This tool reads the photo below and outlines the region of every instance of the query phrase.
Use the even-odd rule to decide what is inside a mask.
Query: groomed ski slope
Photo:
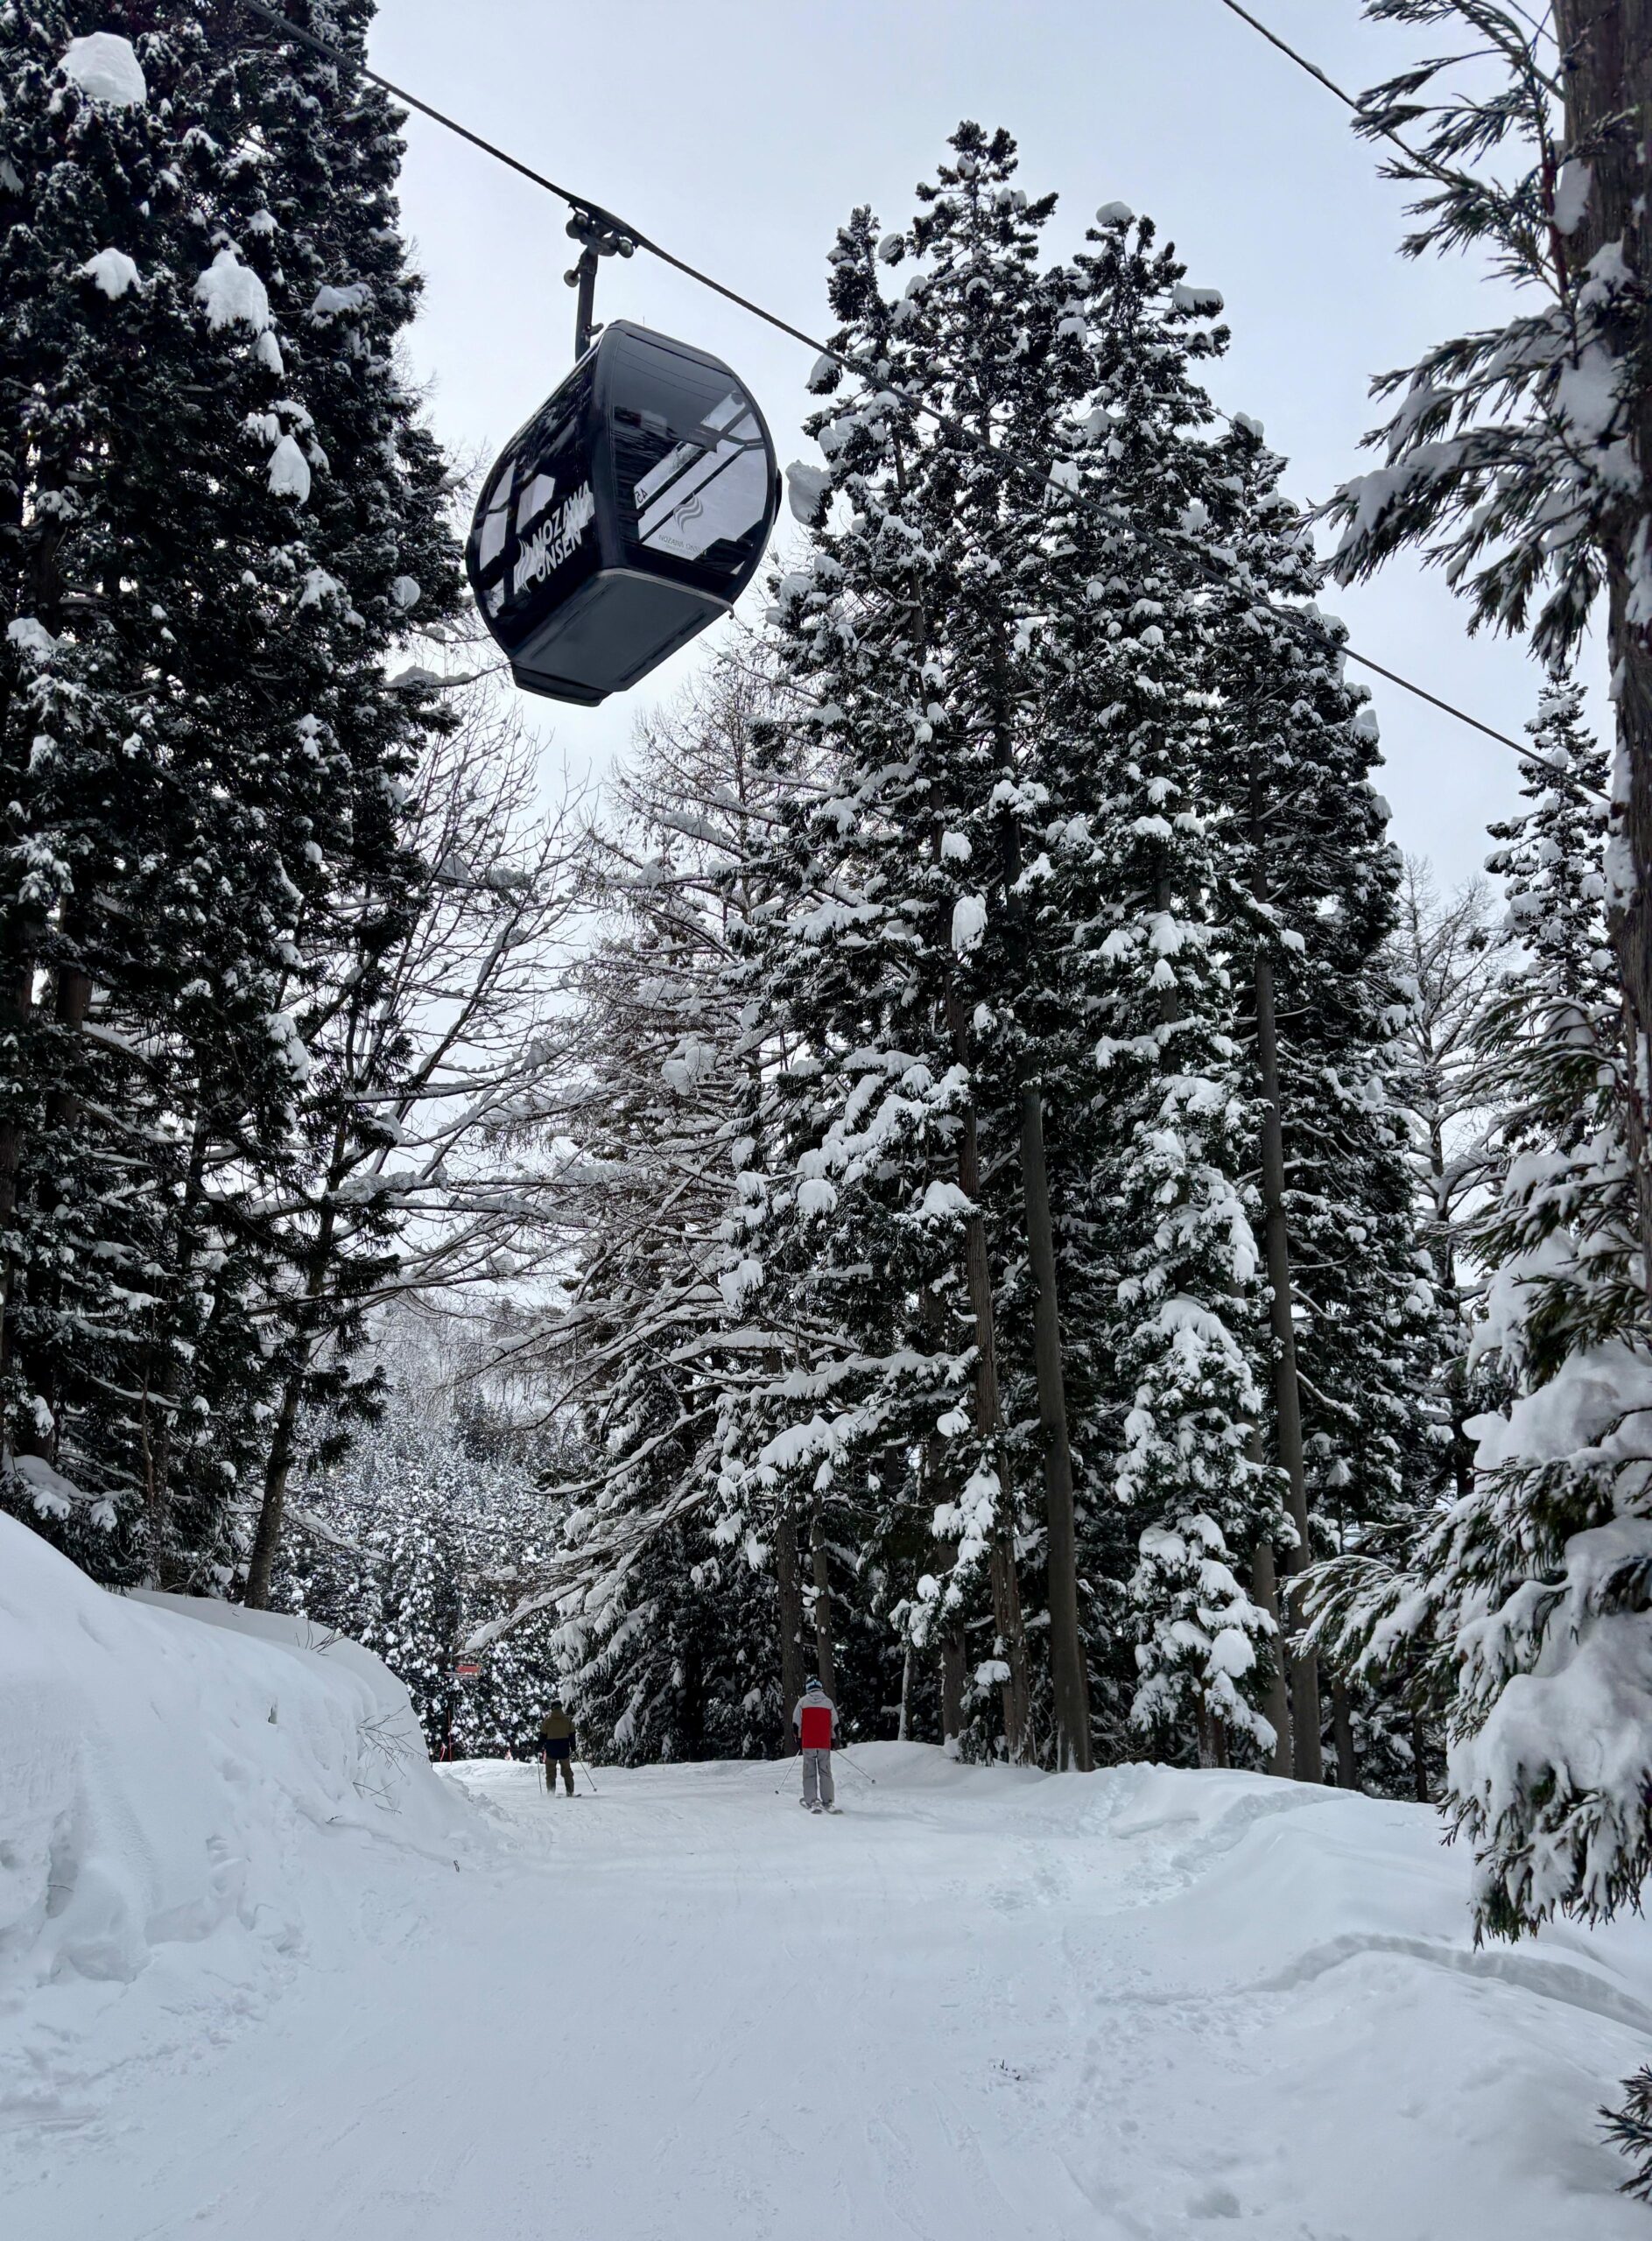
[[[842,1817],[813,1818],[774,1789],[783,1770],[749,1765],[597,1774],[601,1795],[546,1801],[532,1768],[477,1762],[446,1777],[473,1803],[448,1850],[343,1831],[301,1860],[303,1935],[260,1956],[255,1938],[161,1942],[137,1978],[117,1987],[47,1984],[5,2020],[33,2044],[33,2106],[11,2075],[0,2161],[6,2230],[38,2241],[441,2240],[784,2241],[1091,2241],[1243,2230],[1276,2241],[1644,2241],[1646,2212],[1612,2195],[1617,2164],[1591,2137],[1592,2109],[1652,2048],[1652,1935],[1634,1923],[1595,1937],[1564,1928],[1533,1948],[1474,1954],[1464,1930],[1464,1871],[1428,1813],[1237,1775],[1126,1768],[1079,1780],[960,1768],[922,1746],[858,1749],[876,1788],[842,1769]]]
[[[0,1516],[0,2233],[12,2241],[1136,2241],[1238,2229],[1282,2241],[1647,2241],[1646,2212],[1613,2194],[1619,2163],[1593,2137],[1592,2111],[1652,2050],[1652,1929],[1635,1922],[1475,1954],[1466,1934],[1466,1869],[1429,1812],[1241,1775],[1127,1767],[1082,1779],[960,1767],[923,1746],[862,1746],[840,1771],[840,1818],[799,1812],[794,1767],[731,1765],[597,1774],[601,1795],[546,1800],[534,1768],[488,1761],[432,1774],[402,1686],[369,1654],[293,1620],[193,1601],[108,1596],[14,1521]]]

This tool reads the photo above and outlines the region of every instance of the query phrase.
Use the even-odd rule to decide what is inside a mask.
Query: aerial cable
[[[1221,4],[1346,107],[1367,130],[1379,134],[1395,146],[1413,166],[1452,186],[1461,185],[1464,176],[1412,147],[1394,127],[1382,123],[1365,109],[1362,101],[1340,86],[1319,66],[1236,0],[1219,0]]]
[[[580,324],[588,324],[590,261],[611,244],[625,255],[640,249],[814,352],[827,362],[862,380],[876,381],[875,369],[846,356],[809,333],[671,252],[606,207],[552,179],[450,116],[375,71],[350,52],[292,22],[264,0],[240,0],[243,9],[283,35],[342,66],[566,204],[574,214],[568,231],[587,246],[571,279],[581,285]],[[1325,649],[1353,661],[1512,752],[1523,763],[1553,778],[1557,775],[1533,749],[1433,692],[1356,650],[1334,632],[1297,610],[1258,598],[1255,603]],[[944,432],[989,457],[996,467],[1045,489],[1051,479],[1040,470],[1009,460],[967,425],[917,392],[884,382],[881,392],[930,418]],[[1234,0],[1220,2],[1356,112],[1358,102]],[[1428,161],[1406,147],[1409,159],[1426,166]]]
[[[566,203],[578,215],[591,220],[617,240],[626,241],[799,342],[835,360],[835,355],[808,334],[678,256],[591,199],[558,183],[455,119],[377,73],[341,46],[295,24],[262,0],[240,0],[247,11],[313,51],[341,64]]]
[[[1393,127],[1382,123],[1365,109],[1364,103],[1331,77],[1326,71],[1242,4],[1242,0],[1219,0],[1220,4],[1339,102],[1367,129],[1388,140],[1415,168],[1453,187],[1462,185],[1466,174],[1454,172],[1415,148]],[[1541,770],[1548,768],[1540,756],[1473,716],[1346,645],[1341,649],[1346,657],[1515,751],[1526,762]],[[1597,801],[1605,798],[1574,779],[1573,789]]]
[[[573,207],[607,221],[617,232],[629,233],[629,229],[593,201],[566,188],[452,117],[376,73],[348,51],[296,24],[261,0],[242,0],[242,5],[250,12],[305,46],[345,66],[355,74],[374,84]]]
[[[1467,175],[1452,170],[1410,146],[1394,127],[1383,123],[1364,107],[1363,100],[1348,93],[1319,66],[1236,0],[1219,1],[1303,72],[1315,81],[1360,119],[1365,129],[1388,139],[1404,154],[1409,163],[1446,182],[1459,185]],[[1534,25],[1534,48],[1527,51],[1535,75],[1557,100],[1564,98],[1561,88],[1548,74],[1537,69],[1535,56],[1536,40],[1542,36],[1543,25]]]
[[[1360,102],[1335,82],[1324,70],[1242,5],[1240,0],[1220,0],[1220,3],[1299,68],[1316,81],[1353,112],[1360,114]]]

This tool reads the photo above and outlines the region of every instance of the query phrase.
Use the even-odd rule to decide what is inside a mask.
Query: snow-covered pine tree
[[[1004,1686],[1004,1733],[1013,1756],[1026,1749],[1030,1685],[1014,1550],[1017,1525],[1002,1394],[999,1285],[1010,1252],[1031,1266],[1029,1364],[1042,1423],[1029,1451],[1046,1476],[1045,1549],[1056,1549],[1052,1657],[1061,1671],[1058,1761],[1089,1763],[1071,1541],[1072,1500],[1036,1019],[1032,875],[1023,882],[1022,769],[1037,726],[1023,704],[1027,618],[1039,594],[1043,485],[1052,412],[1082,383],[1081,344],[1036,255],[1053,199],[1030,202],[1015,182],[1014,142],[963,124],[910,228],[881,235],[868,211],[857,213],[833,251],[834,351],[866,369],[814,427],[831,464],[815,498],[812,566],[781,585],[781,631],[791,674],[815,705],[831,787],[799,848],[797,965],[776,968],[811,1077],[801,1179],[884,1226],[869,1265],[875,1280],[905,1278],[905,1346],[887,1321],[890,1283],[863,1303],[880,1324],[877,1354],[906,1361],[910,1430],[895,1443],[889,1389],[878,1403],[879,1434],[905,1451],[908,1498],[933,1510],[945,1566],[921,1573],[907,1616],[919,1642],[957,1642],[974,1577],[989,1577],[997,1647],[977,1676]],[[981,1132],[988,1102],[1014,1151],[1020,1204],[989,1205]],[[943,1404],[963,1350],[974,1345],[974,1409]],[[879,268],[917,263],[898,302],[883,296]],[[919,386],[941,424],[913,412],[904,397]],[[928,1233],[928,1271],[911,1248]]]
[[[1249,1359],[1260,1264],[1245,1182],[1255,1117],[1241,1080],[1236,1012],[1210,780],[1212,703],[1206,606],[1216,461],[1199,436],[1211,414],[1192,367],[1222,347],[1219,297],[1186,285],[1185,269],[1121,204],[1101,210],[1070,284],[1093,363],[1093,383],[1068,427],[1046,534],[1065,558],[1049,622],[1044,756],[1051,904],[1072,931],[1065,979],[1093,1050],[1092,1196],[1097,1282],[1079,1308],[1094,1351],[1114,1366],[1111,1499],[1128,1514],[1137,1552],[1128,1591],[1136,1641],[1138,1727],[1195,1735],[1201,1760],[1272,1746],[1272,1732],[1254,1698],[1273,1623],[1241,1577],[1256,1544],[1281,1534],[1276,1479],[1249,1452],[1262,1408]]]
[[[257,1250],[254,1195],[287,1156],[298,1050],[290,1011],[299,924],[367,892],[391,910],[405,871],[395,795],[433,720],[427,702],[386,689],[383,656],[416,617],[437,620],[458,592],[435,456],[391,356],[412,304],[390,200],[398,146],[384,99],[302,49],[257,53],[216,9],[179,3],[160,10],[53,5],[1,13],[0,278],[8,626],[0,741],[14,812],[0,931],[11,1014],[0,1179],[8,1226],[6,1354],[10,1451],[27,1479],[84,1514],[74,1481],[109,1522],[103,1567],[173,1578],[228,1554],[227,1511],[252,1437],[244,1413],[262,1390],[264,1359],[225,1256]],[[333,10],[332,30],[359,48],[369,9]],[[171,1473],[186,1460],[196,1493],[173,1519]],[[228,1408],[221,1454],[208,1452],[214,1407]]]
[[[1213,783],[1227,812],[1222,875],[1232,883],[1236,965],[1250,993],[1248,1036],[1261,1109],[1262,1224],[1268,1262],[1275,1455],[1288,1475],[1298,1576],[1317,1552],[1360,1546],[1372,1532],[1410,1528],[1435,1500],[1441,1458],[1439,1380],[1452,1345],[1419,1247],[1409,1171],[1402,1060],[1394,1038],[1402,1004],[1389,952],[1402,866],[1387,834],[1387,806],[1370,783],[1378,741],[1368,692],[1345,677],[1340,627],[1314,605],[1324,578],[1306,523],[1278,488],[1283,464],[1241,415],[1222,444],[1234,502],[1225,531],[1236,564],[1212,600],[1212,670],[1220,704]],[[1414,1753],[1408,1723],[1335,1675],[1327,1696],[1339,1782],[1353,1787],[1366,1758],[1376,1781],[1409,1781]],[[1293,1759],[1299,1777],[1318,1779],[1322,1711],[1311,1653],[1292,1661]]]
[[[1477,1093],[1496,1110],[1488,1143],[1491,1196],[1469,1225],[1473,1250],[1491,1275],[1475,1351],[1500,1358],[1507,1372],[1534,1384],[1547,1381],[1570,1356],[1636,1328],[1638,1276],[1626,1219],[1624,1143],[1613,1105],[1625,1059],[1606,920],[1606,888],[1602,841],[1607,821],[1606,757],[1585,724],[1581,686],[1560,675],[1551,678],[1529,730],[1535,750],[1521,789],[1529,805],[1521,815],[1488,828],[1498,847],[1487,861],[1505,888],[1504,944],[1518,959],[1504,981],[1492,987],[1474,1024]]]
[[[1480,1029],[1487,1091],[1507,1105],[1493,1141],[1501,1154],[1494,1190],[1473,1228],[1487,1268],[1487,1310],[1479,1345],[1501,1356],[1517,1388],[1508,1408],[1470,1423],[1478,1448],[1473,1486],[1431,1526],[1398,1575],[1355,1559],[1325,1567],[1325,1614],[1373,1664],[1396,1667],[1445,1718],[1449,1739],[1446,1811],[1477,1853],[1477,1917],[1487,1930],[1517,1936],[1559,1910],[1592,1919],[1635,1899],[1652,1860],[1645,1693],[1638,1680],[1652,1611],[1652,1446],[1643,1425],[1651,1392],[1639,1277],[1637,1213],[1618,1076],[1627,1061],[1606,941],[1606,821],[1600,812],[1605,758],[1582,729],[1575,690],[1553,686],[1532,727],[1535,765],[1524,814],[1495,828],[1518,957],[1494,990]]]
[[[998,1125],[1016,1144],[1021,1206],[1010,1215],[1013,1261],[1025,1262],[1022,1298],[1003,1327],[1030,1337],[1030,1396],[1037,1411],[1036,1458],[1041,1478],[1054,1763],[1086,1771],[1094,1761],[1086,1668],[1080,1625],[1076,1507],[1051,1166],[1051,1109],[1058,1106],[1058,943],[1041,900],[1049,861],[1039,843],[1046,792],[1037,768],[1044,737],[1031,650],[1038,620],[1072,575],[1072,553],[1044,533],[1058,419],[1091,378],[1085,334],[1065,270],[1038,269],[1038,247],[1056,197],[1025,198],[1013,137],[961,124],[910,230],[910,250],[929,267],[923,292],[924,396],[974,439],[967,448],[947,427],[924,455],[926,537],[940,555],[947,735],[974,783],[960,830],[973,847],[990,924],[970,959],[970,1029],[995,1085]]]
[[[1635,1280],[1652,1289],[1652,1115],[1648,1103],[1652,1024],[1652,653],[1646,626],[1652,520],[1652,380],[1648,372],[1648,305],[1652,302],[1652,228],[1647,224],[1652,55],[1627,10],[1574,0],[1536,12],[1503,0],[1366,0],[1374,18],[1451,34],[1429,60],[1364,95],[1359,125],[1373,137],[1397,126],[1413,152],[1395,157],[1384,139],[1389,171],[1419,190],[1408,250],[1487,251],[1524,299],[1505,323],[1441,344],[1376,385],[1395,408],[1374,437],[1386,462],[1339,495],[1346,533],[1336,562],[1345,579],[1368,574],[1402,547],[1420,547],[1472,601],[1475,621],[1529,635],[1542,659],[1564,667],[1603,603],[1617,732],[1605,914],[1625,1022],[1626,1063],[1616,1070],[1622,1143],[1634,1189]],[[1534,1823],[1534,1800],[1551,1774],[1489,1755],[1452,1766],[1453,1795],[1476,1792],[1469,1822],[1500,1861],[1502,1895],[1486,1900],[1487,1914],[1515,1928],[1558,1904],[1607,1907],[1638,1886],[1649,1858],[1631,1792],[1644,1720],[1618,1708],[1608,1758],[1628,1783],[1611,1802],[1570,1760]],[[1589,1635],[1567,1672],[1610,1661],[1605,1636],[1634,1630],[1645,1567],[1611,1559],[1590,1522],[1564,1546],[1550,1529],[1527,1542],[1521,1496],[1501,1521],[1493,1494],[1482,1524],[1488,1597],[1522,1573],[1537,1583],[1513,1640],[1478,1617],[1466,1654],[1466,1693],[1498,1697],[1501,1672],[1522,1666],[1540,1636]],[[1561,1486],[1575,1485],[1576,1456],[1599,1448],[1589,1468],[1599,1501],[1607,1484],[1627,1516],[1640,1506],[1632,1427],[1645,1377],[1635,1337],[1619,1340],[1621,1387],[1609,1413],[1610,1356],[1593,1347],[1513,1405],[1508,1439],[1482,1444],[1479,1463],[1494,1486],[1521,1484],[1534,1439]],[[1594,1364],[1594,1401],[1568,1411],[1581,1360]],[[1553,1720],[1564,1721],[1568,1683],[1557,1674],[1543,1683]],[[1537,1822],[1546,1865],[1529,1874]],[[1457,1505],[1466,1516],[1483,1500],[1480,1488]],[[1580,1521],[1558,1493],[1555,1516]]]
[[[824,1465],[837,1485],[878,1479],[884,1498],[858,1527],[887,1543],[915,1505],[926,1504],[947,1554],[941,1563],[915,1547],[903,1623],[917,1648],[961,1640],[965,1613],[991,1570],[1001,1603],[1010,1594],[990,1275],[978,1249],[974,1296],[960,1298],[965,1233],[982,1233],[979,1205],[958,1180],[976,1142],[972,1085],[955,1062],[961,1001],[953,926],[960,906],[969,926],[975,884],[931,748],[944,671],[930,620],[942,607],[936,568],[909,485],[921,443],[901,394],[918,370],[924,278],[891,303],[879,277],[908,248],[861,209],[841,231],[831,258],[835,350],[876,374],[854,382],[811,425],[829,462],[820,487],[793,481],[814,531],[806,566],[780,582],[776,618],[791,726],[770,726],[770,754],[785,762],[803,727],[819,779],[791,808],[773,868],[787,905],[749,945],[784,1061],[770,1127],[764,1275],[791,1299],[799,1342],[766,1411],[770,1431],[758,1459],[780,1536],[816,1506],[812,1480]],[[1025,1735],[1025,1669],[1006,1689],[1003,1731],[1017,1753]],[[976,1409],[959,1409],[954,1387],[974,1335]],[[838,392],[839,371],[826,361],[815,386]],[[964,1710],[960,1691],[941,1719],[948,1736]]]

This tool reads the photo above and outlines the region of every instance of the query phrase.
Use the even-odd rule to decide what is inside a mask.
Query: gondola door
[[[605,697],[605,690],[557,658],[556,645],[582,592],[600,575],[602,561],[597,492],[601,463],[594,438],[600,434],[592,409],[595,360],[593,352],[507,449],[483,494],[473,530],[470,556],[474,587],[486,623],[531,688],[593,706]]]

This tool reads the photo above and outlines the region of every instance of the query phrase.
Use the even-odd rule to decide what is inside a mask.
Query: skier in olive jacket
[[[802,1760],[802,1793],[800,1802],[814,1812],[836,1810],[831,1760],[835,1732],[836,1706],[825,1692],[818,1677],[809,1676],[804,1694],[794,1710],[793,1720]]]
[[[540,1724],[540,1747],[545,1758],[547,1795],[554,1794],[559,1766],[565,1781],[567,1795],[575,1795],[573,1761],[575,1747],[575,1732],[573,1721],[558,1697],[553,1697]]]

